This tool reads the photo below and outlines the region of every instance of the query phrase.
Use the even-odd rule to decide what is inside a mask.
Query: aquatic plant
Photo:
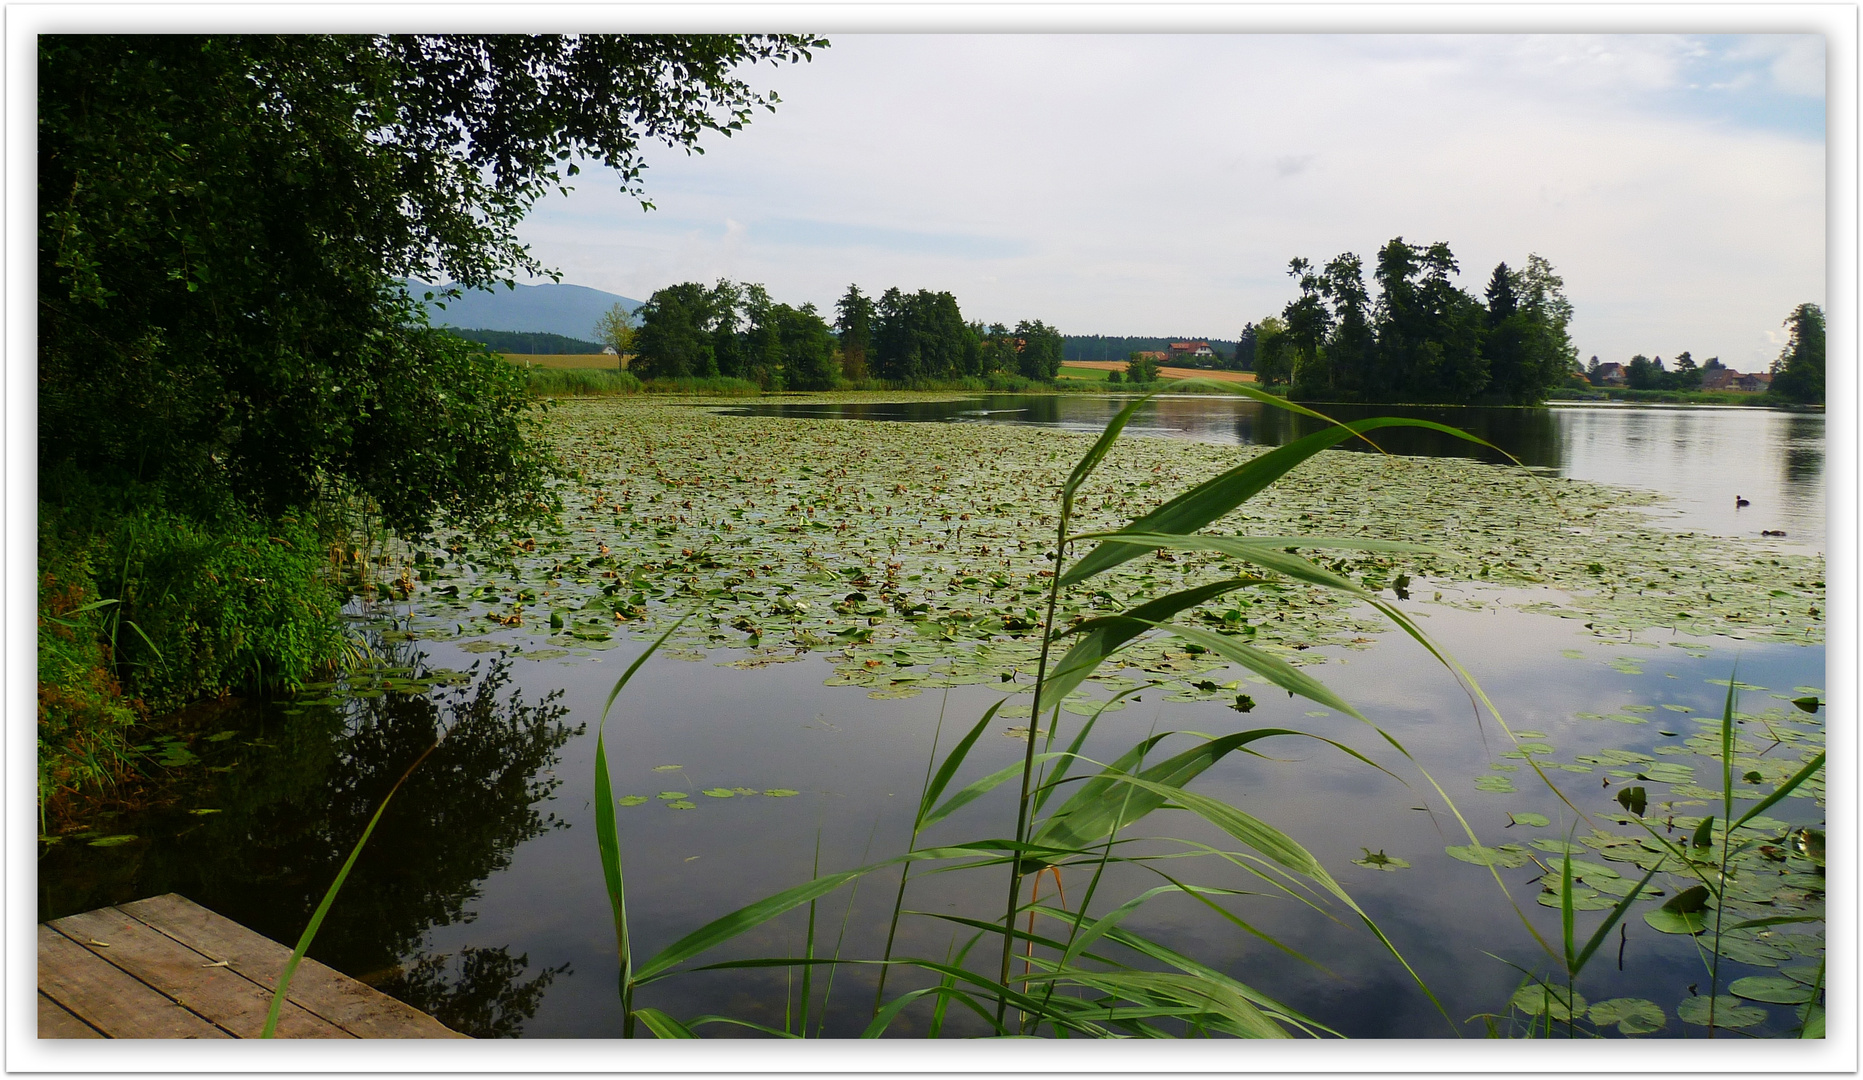
[[[1298,554],[1301,549],[1417,554],[1430,549],[1400,542],[1289,535],[1219,536],[1202,532],[1323,449],[1388,426],[1426,427],[1475,441],[1472,436],[1424,420],[1378,418],[1337,425],[1245,461],[1114,530],[1073,532],[1075,500],[1143,398],[1116,415],[1062,485],[1030,714],[1022,761],[950,791],[969,753],[1005,702],[990,707],[925,779],[906,853],[859,867],[821,875],[714,920],[640,961],[630,929],[605,738],[606,719],[631,676],[681,625],[668,627],[615,683],[598,726],[595,789],[597,843],[615,922],[625,1037],[640,1022],[659,1037],[691,1037],[703,1026],[725,1023],[787,1036],[808,1035],[806,974],[801,1024],[780,1029],[718,1014],[682,1020],[634,1002],[638,989],[682,971],[877,965],[882,979],[865,1036],[882,1036],[914,1002],[930,999],[934,1033],[953,1003],[974,1013],[996,1034],[1117,1035],[1224,1034],[1246,1037],[1333,1034],[1332,1030],[1252,987],[1122,925],[1147,902],[1164,894],[1190,897],[1239,930],[1287,950],[1221,902],[1245,891],[1184,881],[1151,846],[1163,843],[1176,855],[1215,859],[1274,891],[1308,904],[1337,903],[1357,917],[1431,998],[1435,997],[1389,939],[1309,851],[1279,829],[1228,803],[1189,789],[1189,782],[1230,755],[1270,739],[1313,739],[1382,771],[1369,757],[1334,739],[1288,728],[1257,728],[1218,736],[1170,731],[1152,734],[1107,763],[1081,752],[1096,721],[1124,692],[1092,711],[1064,750],[1054,750],[1066,696],[1131,642],[1156,630],[1264,678],[1269,683],[1365,723],[1407,760],[1403,745],[1315,679],[1240,635],[1178,623],[1173,618],[1220,596],[1281,581],[1300,582],[1370,605],[1429,650],[1500,720],[1478,685],[1405,614],[1364,587]],[[896,900],[885,954],[861,961],[814,955],[814,903],[885,868],[901,867],[900,896],[914,863],[943,872],[997,870],[1006,876],[1007,898],[1000,918],[908,911]],[[1213,551],[1252,568],[1249,573],[1163,595],[1104,617],[1060,621],[1061,592],[1143,554]],[[963,806],[1012,781],[1019,787],[1012,835],[918,847],[919,837]],[[804,955],[690,964],[708,951],[805,904],[811,911]],[[944,920],[974,933],[953,960],[892,956],[892,940],[902,917]],[[1122,839],[1122,831],[1164,808],[1191,813],[1242,847],[1232,851],[1180,838]],[[1091,907],[1111,868],[1146,870],[1160,883],[1096,915]],[[885,1001],[883,974],[898,967],[937,979]],[[994,974],[966,968],[963,959],[986,938],[1001,943]],[[1069,908],[1061,884],[1065,868],[1089,875],[1077,907]],[[1324,417],[1244,386],[1238,389],[1281,407]],[[1055,879],[1054,902],[1039,897],[1043,876]],[[1167,756],[1162,744],[1183,737],[1191,744]],[[1069,562],[1071,546],[1092,543],[1085,557]],[[1023,971],[1011,971],[1017,945],[1022,945]],[[1453,812],[1447,793],[1419,769]],[[1033,721],[1047,714],[1045,739]],[[1024,879],[1036,882],[1024,901]]]
[[[1508,1002],[1508,1015],[1525,1021],[1524,1034],[1552,1036],[1561,1022],[1568,1037],[1614,1027],[1624,1035],[1648,1034],[1663,1029],[1667,1016],[1659,1003],[1637,998],[1615,998],[1588,1004],[1575,983],[1612,929],[1661,872],[1669,876],[1671,897],[1643,918],[1657,932],[1706,938],[1706,948],[1697,947],[1707,973],[1707,993],[1691,992],[1674,1010],[1679,1019],[1709,1030],[1749,1028],[1769,1018],[1759,1002],[1799,1006],[1795,1033],[1806,1038],[1823,1037],[1824,963],[1735,979],[1722,994],[1722,960],[1772,967],[1792,954],[1742,934],[1795,924],[1822,924],[1822,832],[1762,816],[1782,800],[1818,783],[1826,764],[1826,753],[1817,751],[1736,816],[1736,762],[1744,751],[1735,727],[1744,717],[1737,711],[1738,671],[1730,679],[1715,738],[1721,768],[1720,817],[1708,813],[1697,820],[1670,816],[1661,828],[1651,817],[1648,791],[1642,786],[1621,787],[1614,799],[1647,837],[1647,843],[1629,844],[1598,830],[1584,841],[1607,858],[1631,856],[1646,873],[1627,888],[1613,887],[1621,896],[1582,947],[1575,947],[1575,910],[1598,893],[1577,887],[1579,874],[1595,875],[1593,884],[1622,880],[1608,867],[1573,859],[1575,844],[1565,842],[1554,890],[1561,918],[1562,950],[1554,955],[1564,985],[1531,973]],[[1638,780],[1675,780],[1675,771],[1648,765],[1634,774]],[[1795,709],[1814,715],[1823,705],[1813,694],[1792,699]],[[1752,785],[1764,780],[1759,770],[1748,769],[1738,778]],[[1666,832],[1679,824],[1689,839],[1678,844]],[[1801,936],[1821,952],[1822,934]]]

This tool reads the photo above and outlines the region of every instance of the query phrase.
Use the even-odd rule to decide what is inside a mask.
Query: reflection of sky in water
[[[1520,409],[1326,405],[1316,408],[1343,421],[1384,414],[1420,418],[1463,428],[1533,465],[1569,478],[1660,491],[1672,500],[1649,511],[1654,520],[1671,529],[1759,539],[1762,530],[1784,530],[1786,547],[1823,551],[1825,534],[1824,415],[1738,407],[1664,407],[1591,406]],[[898,421],[1007,423],[1097,434],[1125,403],[1125,398],[1089,395],[1044,395],[881,403],[758,405],[728,410],[732,413]],[[1128,425],[1128,434],[1218,443],[1279,445],[1318,429],[1319,423],[1253,401],[1207,396],[1154,398]],[[1407,429],[1384,429],[1373,437],[1392,453],[1469,456],[1503,462],[1500,456],[1447,436]],[[1751,504],[1736,509],[1737,495]]]

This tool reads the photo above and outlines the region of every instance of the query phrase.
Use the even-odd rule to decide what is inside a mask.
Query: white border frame
[[[1172,1044],[1064,1041],[965,1043],[860,1043],[527,1041],[474,1043],[301,1043],[61,1042],[36,1040],[36,816],[29,717],[34,713],[36,559],[35,168],[36,34],[47,32],[498,30],[914,32],[1510,32],[1816,32],[1827,41],[1827,212],[1828,416],[1827,692],[1831,702],[1829,816],[1835,827],[1857,837],[1858,498],[1857,259],[1858,8],[1854,4],[1784,5],[1345,4],[1322,6],[1202,4],[673,4],[405,4],[256,6],[237,4],[18,4],[6,8],[6,195],[7,257],[4,469],[6,778],[6,1068],[8,1072],[189,1073],[422,1072],[885,1073],[1421,1072],[1430,1074],[1535,1072],[1690,1073],[1857,1072],[1856,847],[1834,848],[1828,929],[1830,1037],[1820,1042],[1653,1040],[1533,1045],[1425,1039],[1350,1043]]]

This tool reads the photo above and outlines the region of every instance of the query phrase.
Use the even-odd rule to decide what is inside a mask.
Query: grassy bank
[[[1548,402],[1615,402],[1681,404],[1706,404],[1777,408],[1789,406],[1793,403],[1767,392],[1722,391],[1643,390],[1595,387],[1583,390],[1567,388],[1552,391],[1548,396]]]

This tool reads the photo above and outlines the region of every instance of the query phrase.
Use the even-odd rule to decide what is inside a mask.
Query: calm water
[[[643,646],[632,642],[603,655],[537,662],[426,642],[400,646],[408,663],[477,671],[472,685],[421,696],[387,694],[285,717],[276,706],[210,706],[191,715],[197,730],[239,733],[201,748],[216,773],[182,805],[113,826],[141,839],[115,848],[57,845],[40,863],[41,918],[175,890],[279,940],[293,941],[382,793],[439,730],[450,734],[389,810],[320,935],[312,954],[481,1036],[616,1037],[620,1028],[613,938],[596,856],[590,795],[595,721],[614,679]],[[997,698],[986,686],[874,701],[860,688],[823,686],[831,668],[814,657],[749,671],[720,666],[724,651],[699,661],[654,657],[626,692],[607,728],[617,793],[743,787],[796,790],[794,797],[702,798],[682,813],[654,802],[618,810],[637,948],[648,955],[719,914],[808,878],[816,852],[825,871],[902,851],[942,711],[944,748]],[[1316,743],[1282,744],[1263,759],[1227,761],[1198,785],[1287,830],[1321,859],[1393,938],[1458,1021],[1502,1008],[1519,975],[1484,952],[1530,966],[1543,960],[1487,871],[1441,854],[1464,837],[1412,770],[1390,778]],[[1745,535],[1782,527],[1796,543],[1822,538],[1822,417],[1754,410],[1434,410],[1536,465],[1565,475],[1665,490],[1674,527]],[[1428,630],[1471,666],[1517,728],[1543,731],[1562,759],[1609,747],[1647,751],[1697,730],[1684,718],[1634,727],[1573,717],[1664,703],[1717,715],[1729,666],[1772,694],[1824,683],[1824,649],[1710,640],[1705,657],[1658,642],[1602,644],[1574,622],[1491,607],[1479,612],[1428,606]],[[1248,920],[1324,966],[1307,966],[1214,922],[1187,901],[1166,899],[1145,908],[1132,927],[1227,971],[1355,1037],[1442,1037],[1451,1028],[1361,927],[1329,921],[1285,900],[1238,904]],[[1450,788],[1489,844],[1510,838],[1505,814],[1537,811],[1559,823],[1562,806],[1527,777],[1513,796],[1470,791],[1502,736],[1477,724],[1455,682],[1401,635],[1385,634],[1374,649],[1337,658],[1314,671],[1403,742]],[[1649,997],[1671,1014],[1666,1036],[1701,1034],[1673,1019],[1676,1002],[1702,974],[1686,940],[1654,933],[1633,918],[1621,970],[1602,962],[1586,973],[1587,997]],[[848,418],[1005,422],[1096,430],[1116,401],[1062,397],[832,407]],[[639,1002],[685,1017],[712,1011],[780,1025],[785,972],[676,977],[643,990]],[[1144,435],[1281,443],[1301,430],[1232,401],[1163,399],[1135,425]],[[1086,753],[1115,753],[1155,729],[1230,730],[1236,715],[1212,703],[1173,704],[1147,693],[1126,711],[1106,714]],[[824,903],[820,917],[850,955],[877,955],[897,878],[888,874]],[[1310,717],[1311,703],[1263,694],[1250,724],[1312,726],[1369,752],[1377,748],[1352,721]],[[870,975],[840,975],[827,1033],[858,1034],[873,994]],[[984,881],[928,877],[909,894],[908,907],[945,912],[974,887],[1001,901],[994,872]],[[1004,835],[1014,806],[1004,789],[954,816],[948,836]],[[802,923],[792,918],[711,957],[797,954]],[[948,925],[909,920],[896,952],[941,958],[961,940]],[[1502,875],[1540,934],[1557,935],[1558,912],[1536,904],[1528,868]],[[1021,743],[990,731],[976,747],[967,776],[1017,761]],[[1593,812],[1611,805],[1596,775],[1555,775],[1572,799]],[[1409,859],[1413,870],[1382,874],[1351,864],[1367,850]],[[1772,812],[1799,821],[1820,811],[1795,798]],[[1173,835],[1220,839],[1171,822]],[[1391,449],[1438,453],[1422,442]]]

